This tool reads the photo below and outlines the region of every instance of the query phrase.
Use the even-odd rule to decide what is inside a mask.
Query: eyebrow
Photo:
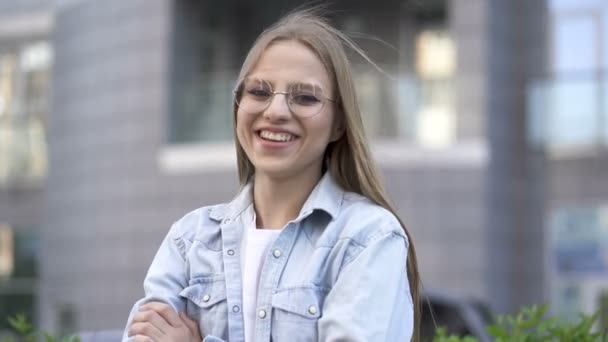
[[[297,81],[287,82],[287,89],[291,89],[297,86],[309,86],[320,90],[324,93],[327,93],[330,89],[331,88],[326,88],[319,82],[314,81],[308,82]],[[250,75],[249,77],[267,81],[271,86],[274,91],[278,90],[274,87],[276,86],[274,81],[272,80],[257,76],[258,77]]]
[[[290,82],[292,83],[288,83],[288,89],[292,89],[296,87],[301,86],[306,89],[309,88],[311,88],[315,90],[320,90],[322,94],[323,93],[323,89],[322,85],[316,83],[308,82]]]

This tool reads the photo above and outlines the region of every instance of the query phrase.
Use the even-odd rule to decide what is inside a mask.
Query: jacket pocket
[[[228,339],[228,317],[225,281],[224,275],[214,275],[195,278],[189,281],[189,286],[183,289],[178,295],[186,299],[186,312],[190,318],[198,322],[201,332],[201,336],[211,335],[225,339]]]
[[[310,286],[303,287],[295,287],[280,289],[274,294],[272,301],[273,313],[272,332],[273,340],[278,341],[317,341],[317,325],[318,319],[322,316],[323,302],[327,291],[321,288]]]

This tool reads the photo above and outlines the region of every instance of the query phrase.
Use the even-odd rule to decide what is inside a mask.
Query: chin
[[[296,178],[309,173],[316,173],[318,166],[318,171],[320,171],[322,167],[322,162],[304,163],[300,160],[294,162],[294,160],[278,160],[259,160],[253,163],[256,173],[262,173],[273,178],[287,178],[292,177]]]
[[[276,178],[285,178],[293,175],[298,172],[288,165],[278,165],[275,163],[270,164],[268,163],[261,163],[257,164],[254,164],[256,174],[262,173],[271,177]]]

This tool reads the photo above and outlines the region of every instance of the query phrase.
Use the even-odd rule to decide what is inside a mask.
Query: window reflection
[[[608,67],[608,46],[606,39],[608,35],[608,7],[602,0],[588,0],[583,2],[570,0],[549,0],[551,20],[550,37],[550,73],[545,77],[533,81],[528,89],[528,103],[529,139],[536,147],[544,148],[557,155],[570,152],[593,151],[599,147],[608,145],[608,107],[606,92],[606,71]]]
[[[386,73],[380,72],[351,52],[356,86],[366,129],[372,138],[400,140],[433,147],[441,147],[454,143],[456,124],[452,84],[456,66],[454,43],[447,27],[447,7],[445,1],[415,2],[387,1],[378,6],[361,3],[354,4],[344,1],[336,1],[335,8],[350,8],[346,12],[331,18],[334,24],[352,37]],[[215,141],[230,141],[232,133],[232,90],[236,82],[238,69],[254,39],[263,29],[289,10],[295,7],[293,1],[278,2],[272,1],[256,6],[241,2],[212,0],[207,2],[186,1],[175,2],[171,96],[171,109],[170,142],[179,144]]]
[[[28,43],[13,51],[0,52],[0,187],[40,184],[45,178],[47,171],[47,147],[45,130],[48,110],[51,52],[49,45],[45,42]]]

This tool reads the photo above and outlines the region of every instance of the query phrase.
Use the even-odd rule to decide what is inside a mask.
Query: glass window
[[[529,97],[528,104],[531,141],[536,145],[543,144],[552,149],[556,149],[573,147],[580,148],[590,148],[606,142],[607,130],[600,125],[606,116],[606,85],[604,80],[586,75],[579,75],[579,77],[555,77],[548,80],[536,82],[529,88]],[[602,133],[604,137],[602,142]]]
[[[551,85],[550,94],[550,109],[552,117],[547,126],[547,137],[549,142],[553,145],[577,145],[581,146],[588,145],[593,145],[598,143],[598,123],[600,119],[599,115],[601,95],[598,91],[600,86],[599,82],[593,78],[582,78],[584,79],[566,80],[557,80]]]
[[[455,118],[452,79],[455,69],[455,53],[452,39],[445,29],[428,29],[420,32],[417,37],[416,47],[417,57],[417,74],[419,78],[420,96],[418,100],[416,139],[420,144],[430,146],[445,146],[450,144],[455,137],[456,122]]]
[[[173,1],[175,15],[174,22],[171,100],[171,125],[170,140],[174,143],[183,143],[225,140],[230,139],[232,134],[232,93],[240,65],[257,35],[283,13],[295,6],[295,1],[253,3],[230,0],[213,0],[209,1]]]
[[[572,149],[576,151],[594,149],[599,146],[608,144],[608,120],[607,85],[604,71],[608,66],[608,7],[604,1],[598,0],[575,1],[571,0],[551,0],[549,3],[552,22],[550,34],[551,49],[550,54],[551,66],[550,75],[544,79],[533,82],[528,91],[529,135],[532,142],[538,146],[546,146],[549,150],[564,151]]]
[[[51,50],[47,42],[23,43],[19,48],[11,50],[0,50],[0,187],[39,184],[45,179],[47,171],[47,162],[46,123],[49,106],[49,98]]]
[[[380,72],[353,53],[352,57],[355,80],[366,128],[371,137],[407,140],[421,144],[444,145],[453,141],[455,127],[452,80],[455,64],[453,41],[447,29],[446,1],[438,0],[425,2],[392,0],[380,3],[352,2],[344,0],[335,2],[332,8],[339,9],[329,16],[333,23],[352,37],[385,72]],[[267,27],[290,10],[302,4],[294,0],[256,3],[228,0],[175,2],[171,91],[170,142],[178,144],[230,140],[232,136],[232,91],[240,67],[255,38]]]
[[[19,313],[24,313],[30,322],[36,322],[35,307],[37,294],[38,264],[38,238],[36,234],[29,230],[23,229],[19,229],[6,225],[0,225],[0,337],[3,331],[11,330],[6,318],[10,316],[14,316]]]
[[[581,14],[564,14],[554,16],[553,49],[553,67],[555,72],[571,72],[580,71],[587,72],[599,68],[601,62],[598,60],[600,47],[599,42],[600,29],[598,17],[592,12]]]

